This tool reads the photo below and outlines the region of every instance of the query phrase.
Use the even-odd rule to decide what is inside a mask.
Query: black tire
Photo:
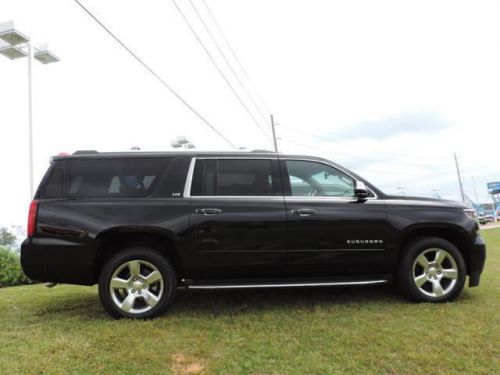
[[[409,299],[420,302],[444,302],[451,301],[457,297],[463,290],[466,278],[466,265],[463,256],[459,250],[455,245],[444,239],[436,237],[423,237],[415,240],[407,245],[401,258],[397,274],[397,280],[399,288]],[[433,260],[433,253],[437,258],[437,252],[433,252],[433,249],[443,249],[447,253],[446,257],[442,262],[442,266]],[[429,262],[429,267],[422,267],[420,262],[416,259],[422,255],[423,253],[426,259],[431,258]],[[456,269],[456,275],[455,279],[449,278],[448,274],[452,275],[451,269]],[[420,286],[417,286],[417,282],[416,275],[424,283]],[[434,286],[437,281],[441,286],[441,291]],[[445,294],[439,295],[442,291]]]
[[[101,272],[99,279],[99,297],[105,309],[115,318],[124,318],[148,319],[163,314],[167,309],[174,299],[177,287],[177,278],[174,269],[168,260],[157,251],[151,248],[145,247],[131,247],[125,249],[114,256],[106,263]],[[122,267],[125,275],[130,274],[127,283],[127,289],[123,288],[118,288],[111,290],[111,280],[115,271],[119,271]],[[143,287],[133,289],[133,279],[131,268],[128,264],[138,264],[139,275],[137,283]],[[132,299],[132,307],[128,312],[118,306],[121,296],[124,296],[122,303],[129,295]],[[149,286],[146,279],[155,271],[155,267],[161,276],[161,281],[152,282]],[[145,273],[150,271],[144,278],[141,272]],[[146,295],[155,297],[146,299]],[[128,277],[120,275],[120,279]],[[147,300],[153,301],[147,304]],[[139,305],[139,309],[133,307]],[[155,303],[154,307],[149,305]],[[134,295],[130,296],[133,291]]]

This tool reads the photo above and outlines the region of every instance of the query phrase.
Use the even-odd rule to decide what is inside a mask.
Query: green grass
[[[181,374],[188,373],[219,374],[449,374],[500,374],[500,229],[492,229],[482,232],[488,244],[488,259],[480,287],[468,289],[453,303],[432,305],[410,303],[399,297],[391,287],[363,288],[324,288],[293,290],[194,292],[180,294],[174,306],[166,316],[151,321],[111,320],[100,305],[95,287],[60,286],[49,290],[41,285],[0,288],[0,374],[86,374],[90,373],[129,374]]]

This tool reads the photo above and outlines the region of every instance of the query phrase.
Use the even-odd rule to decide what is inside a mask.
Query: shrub
[[[23,273],[20,263],[20,259],[19,255],[8,249],[0,247],[0,287],[10,286],[24,284],[30,284],[33,282]]]

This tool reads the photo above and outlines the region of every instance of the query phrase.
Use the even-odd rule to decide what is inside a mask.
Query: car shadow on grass
[[[39,318],[45,318],[50,319],[54,317],[59,320],[62,317],[85,319],[105,318],[109,317],[106,313],[100,302],[99,297],[95,294],[82,295],[78,294],[73,295],[69,294],[63,297],[59,296],[51,296],[50,293],[47,297],[33,306],[33,315]]]
[[[405,300],[398,296],[392,285],[357,287],[321,287],[299,288],[243,289],[234,290],[180,291],[169,314],[181,314],[189,312],[219,314],[240,312],[240,313],[265,310],[314,308],[316,306],[322,306],[345,305],[369,303],[399,303]]]
[[[174,317],[182,315],[202,315],[219,316],[241,314],[266,311],[293,310],[305,310],[318,308],[341,307],[347,308],[373,304],[379,306],[408,304],[412,303],[400,296],[393,285],[364,286],[360,286],[293,288],[250,289],[190,291],[179,290],[175,301],[165,317]],[[68,293],[63,295],[53,296],[48,296],[33,306],[33,314],[39,318],[49,318],[53,316],[83,319],[111,319],[101,305],[97,294]]]

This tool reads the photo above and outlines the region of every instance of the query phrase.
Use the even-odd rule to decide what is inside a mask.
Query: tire
[[[457,297],[463,289],[466,277],[466,265],[463,257],[457,247],[448,241],[437,237],[424,237],[411,242],[404,250],[405,252],[400,262],[397,277],[398,285],[401,290],[409,299],[420,302],[444,302],[451,301]]]
[[[102,269],[99,279],[99,297],[105,309],[115,318],[124,318],[149,319],[164,313],[174,299],[177,286],[177,278],[174,270],[169,261],[154,249],[146,247],[132,247],[123,250],[111,258]]]

